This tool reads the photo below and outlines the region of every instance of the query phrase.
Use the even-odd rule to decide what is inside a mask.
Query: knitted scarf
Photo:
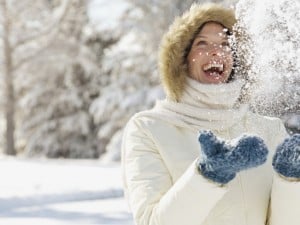
[[[238,80],[229,83],[215,84],[202,84],[190,78],[186,78],[186,85],[182,96],[179,102],[175,102],[167,99],[159,101],[157,101],[155,107],[151,110],[145,112],[142,114],[164,120],[177,126],[189,128],[195,130],[206,129],[210,129],[222,131],[231,127],[237,123],[243,118],[248,110],[248,105],[241,105],[237,104],[243,82],[244,81]]]

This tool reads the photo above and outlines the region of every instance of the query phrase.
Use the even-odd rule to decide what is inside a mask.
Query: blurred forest
[[[14,155],[23,155],[27,157],[72,158],[101,158],[105,160],[119,160],[122,131],[127,121],[134,113],[152,107],[156,99],[165,97],[159,83],[157,68],[157,51],[161,37],[175,17],[180,14],[196,1],[167,0],[161,1],[153,0],[51,0],[0,0],[0,43],[1,59],[0,64],[1,86],[0,150],[3,154]],[[285,115],[279,114],[288,122],[295,111],[285,111]],[[235,0],[214,1],[230,6],[235,4]],[[290,122],[290,128],[300,121]]]

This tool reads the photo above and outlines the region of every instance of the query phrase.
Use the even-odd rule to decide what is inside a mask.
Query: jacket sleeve
[[[270,225],[286,225],[284,224],[293,225],[300,225],[300,181],[290,181],[282,177],[275,173],[273,180],[272,194],[271,201],[271,209],[270,214],[271,216],[270,221]]]
[[[127,126],[124,133],[122,147],[122,156],[123,178],[125,191],[125,195],[132,211],[135,222],[139,225],[180,225],[184,224],[195,225],[201,225],[211,210],[227,191],[227,187],[218,185],[203,178],[198,172],[194,162],[177,181],[173,183],[171,176],[162,159],[149,132],[134,120],[131,120]]]
[[[286,224],[291,225],[300,225],[300,181],[292,180],[282,177],[274,171],[271,199],[269,225],[284,225]],[[282,123],[279,130],[281,131],[279,136],[277,140],[283,141],[287,134]]]

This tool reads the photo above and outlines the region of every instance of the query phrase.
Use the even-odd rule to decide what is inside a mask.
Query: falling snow
[[[278,115],[291,112],[299,112],[300,94],[300,76],[299,72],[300,68],[300,60],[298,56],[300,55],[300,29],[299,25],[300,17],[300,2],[292,0],[280,0],[276,1],[270,0],[240,0],[236,6],[236,11],[239,22],[236,27],[236,31],[243,34],[249,38],[244,38],[240,44],[242,54],[246,52],[248,56],[245,61],[242,69],[250,74],[250,78],[254,83],[251,89],[252,103],[257,110],[265,113]]]

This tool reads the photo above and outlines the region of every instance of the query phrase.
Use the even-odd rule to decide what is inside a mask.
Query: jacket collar
[[[179,101],[181,103],[196,107],[196,108],[217,109],[230,109],[235,108],[238,102],[238,99],[240,95],[241,89],[244,83],[243,80],[236,80],[232,82],[228,83],[214,84],[203,84],[188,77],[187,76],[185,88],[182,96]]]
[[[211,129],[220,131],[228,129],[240,121],[244,117],[248,110],[248,106],[239,104],[238,100],[243,83],[242,81],[237,80],[230,83],[214,85],[210,84],[202,84],[189,78],[188,77],[183,94],[179,102],[177,102],[167,99],[157,102],[155,106],[151,111],[150,115],[169,122],[177,126],[190,128],[194,130],[207,129]]]

